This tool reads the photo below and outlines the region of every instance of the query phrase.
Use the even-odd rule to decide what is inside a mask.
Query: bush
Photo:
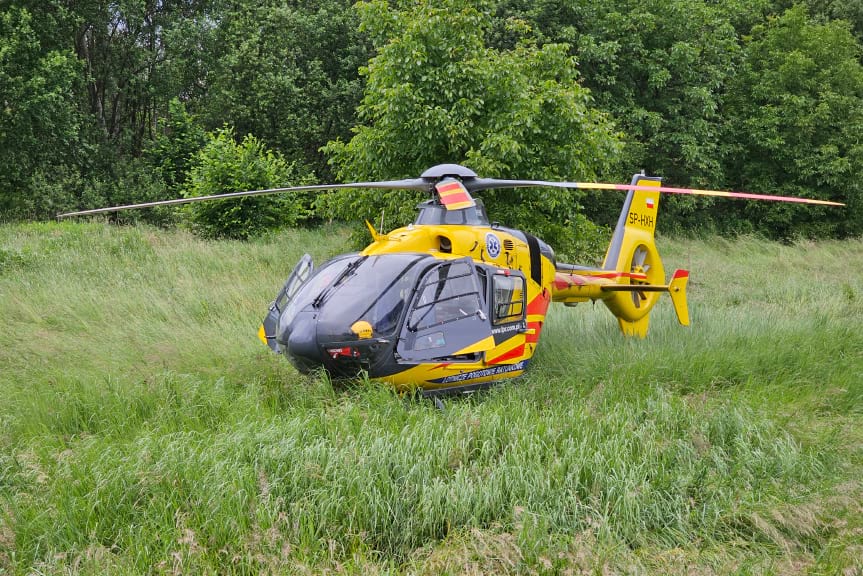
[[[92,207],[113,206],[164,200],[169,193],[160,172],[153,170],[151,164],[140,158],[130,158],[119,155],[106,146],[100,152],[101,163],[84,182],[81,194],[81,201],[83,205]],[[141,210],[125,210],[107,214],[109,220],[120,223],[146,222],[158,226],[168,226],[176,224],[178,215],[176,210],[168,206]]]
[[[235,142],[233,129],[226,127],[209,135],[209,140],[195,159],[189,175],[184,197],[195,197],[306,184],[313,181],[314,175],[292,163],[288,163],[280,153],[267,149],[262,142],[252,135],[246,135],[240,145]],[[278,194],[190,204],[187,210],[187,216],[193,230],[205,236],[246,239],[268,229],[294,225],[310,216],[310,195]]]

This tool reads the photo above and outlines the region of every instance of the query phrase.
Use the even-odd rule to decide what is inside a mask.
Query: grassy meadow
[[[658,304],[647,340],[625,340],[605,307],[553,308],[536,358],[525,377],[481,394],[446,400],[443,412],[427,401],[401,397],[373,381],[334,387],[323,377],[303,377],[256,340],[256,329],[268,305],[300,254],[308,250],[317,262],[346,249],[346,229],[291,230],[248,243],[204,241],[184,232],[88,223],[0,225],[0,574],[266,573],[521,574],[863,574],[863,241],[778,244],[753,238],[659,241],[667,269],[690,268],[691,328],[678,327],[668,298]]]

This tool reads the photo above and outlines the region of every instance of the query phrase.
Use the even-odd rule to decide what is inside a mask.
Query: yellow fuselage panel
[[[428,253],[443,259],[469,257],[477,261],[524,272],[524,267],[529,266],[529,250],[526,243],[505,231],[488,227],[453,225],[410,225],[381,236],[362,251],[363,255],[410,252]],[[488,249],[497,243],[496,255]]]

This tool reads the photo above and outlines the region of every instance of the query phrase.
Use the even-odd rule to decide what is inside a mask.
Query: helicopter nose
[[[320,349],[317,344],[316,320],[312,312],[300,312],[279,336],[279,341],[285,354],[300,372],[307,372],[322,365],[323,361]]]
[[[370,338],[370,334],[360,341],[342,319],[328,321],[320,310],[310,307],[295,314],[288,314],[281,317],[277,340],[279,349],[300,372],[307,373],[323,367],[333,376],[350,378],[355,376],[362,370],[366,370],[370,375],[379,374],[381,369],[386,369],[395,343],[389,338]]]

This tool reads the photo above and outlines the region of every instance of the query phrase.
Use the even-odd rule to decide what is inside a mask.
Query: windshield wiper
[[[315,308],[319,308],[327,298],[334,288],[340,285],[346,279],[354,274],[361,264],[365,261],[367,257],[359,257],[358,259],[348,264],[345,268],[336,278],[332,283],[324,288],[312,302],[312,306]]]

